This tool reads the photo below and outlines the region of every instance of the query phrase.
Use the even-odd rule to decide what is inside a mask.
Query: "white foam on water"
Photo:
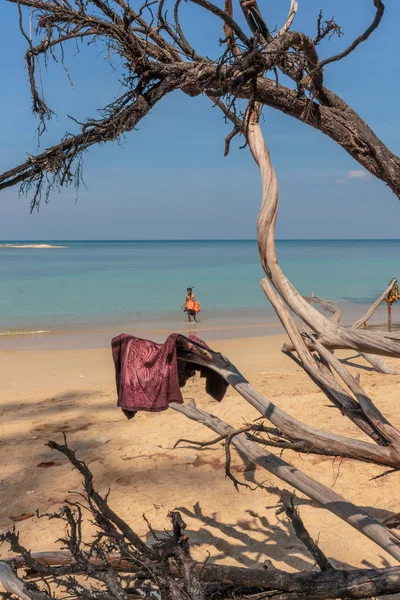
[[[0,336],[4,336],[25,335],[33,335],[37,334],[52,333],[48,330],[44,330],[26,331],[9,331],[5,330],[7,331],[0,331]]]
[[[0,248],[10,248],[31,249],[50,249],[67,248],[67,246],[56,245],[42,244],[0,244]]]

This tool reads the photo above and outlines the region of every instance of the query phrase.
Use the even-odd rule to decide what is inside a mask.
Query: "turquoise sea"
[[[262,274],[255,241],[43,241],[37,242],[0,242],[0,335],[7,336],[37,331],[104,330],[136,332],[140,330],[163,331],[183,327],[185,316],[179,309],[184,300],[186,287],[192,286],[202,306],[200,329],[254,327],[277,322],[259,285]],[[326,299],[335,300],[347,310],[357,315],[382,292],[392,277],[400,277],[400,240],[286,240],[277,242],[277,253],[283,270],[302,294],[309,295],[314,290]],[[49,248],[20,247],[38,243],[53,246]]]

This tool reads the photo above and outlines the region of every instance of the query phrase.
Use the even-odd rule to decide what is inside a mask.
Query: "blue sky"
[[[219,111],[205,98],[189,98],[178,92],[167,97],[139,127],[124,139],[121,147],[115,143],[93,148],[86,154],[84,172],[87,189],[81,188],[77,203],[75,190],[71,188],[53,194],[48,205],[43,204],[39,213],[29,214],[29,198],[19,197],[17,188],[0,193],[0,239],[153,239],[254,238],[260,195],[259,175],[248,150],[233,144],[229,157],[223,158],[224,138],[229,131]],[[400,238],[400,202],[385,185],[364,173],[359,165],[329,138],[307,126],[272,109],[265,108],[263,129],[279,179],[280,197],[277,238]],[[344,98],[371,126],[392,151],[400,154],[399,71],[395,47],[400,11],[399,0],[386,0],[386,13],[379,29],[349,57],[326,68],[325,84]],[[37,151],[36,120],[33,116],[24,60],[26,42],[19,33],[17,6],[1,0],[0,41],[2,92],[0,99],[0,172],[10,168]],[[67,115],[80,119],[93,115],[119,93],[118,73],[112,71],[99,44],[76,55],[70,50],[67,63],[75,88],[71,87],[61,65],[50,65],[43,78],[46,99],[56,114],[41,141],[41,150],[57,142],[65,131],[76,132],[76,127]],[[335,16],[345,32],[344,37],[324,45],[320,55],[330,55],[343,48],[370,23],[374,13],[372,0],[301,0],[294,27],[314,36],[319,9],[324,8],[325,18]],[[215,56],[217,45],[209,41],[220,38],[220,23],[190,3],[182,3],[182,19],[188,39],[201,51]],[[279,0],[279,10],[267,8],[265,15],[272,26],[282,24],[290,1]]]

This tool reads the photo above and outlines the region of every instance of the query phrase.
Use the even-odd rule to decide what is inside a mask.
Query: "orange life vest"
[[[186,306],[187,310],[195,310],[195,302],[193,300],[189,300],[188,302],[187,300]]]
[[[197,313],[199,313],[201,309],[200,307],[200,303],[199,302],[195,302],[194,305],[194,311]]]

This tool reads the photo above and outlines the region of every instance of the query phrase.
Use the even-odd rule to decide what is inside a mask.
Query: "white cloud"
[[[370,173],[364,170],[349,170],[344,178],[341,178],[337,179],[338,184],[339,183],[344,184],[348,183],[348,181],[353,180],[367,180],[371,178],[372,177]]]
[[[359,179],[363,180],[371,178],[371,174],[369,172],[362,170],[350,170],[347,175],[348,179]]]

